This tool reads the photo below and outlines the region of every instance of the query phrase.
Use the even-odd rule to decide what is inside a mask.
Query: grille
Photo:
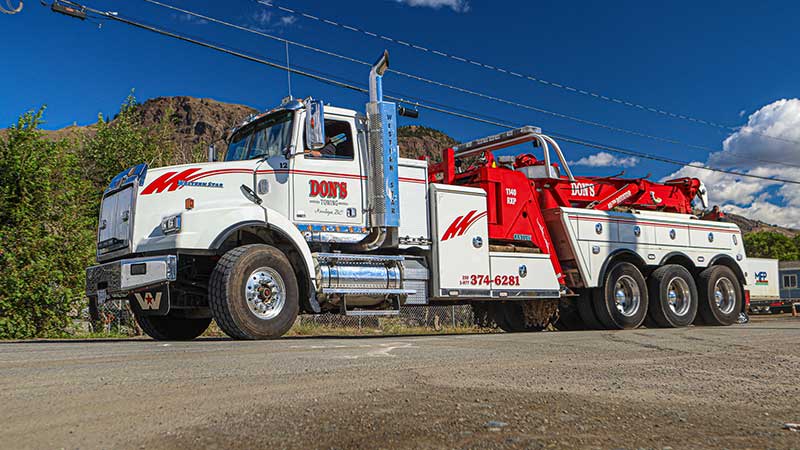
[[[133,222],[133,209],[135,198],[135,186],[130,184],[122,189],[106,195],[102,202],[98,228],[97,251],[98,257],[129,247]]]

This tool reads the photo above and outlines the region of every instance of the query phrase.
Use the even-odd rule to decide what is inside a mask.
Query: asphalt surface
[[[800,319],[782,318],[757,319],[746,325],[721,328],[509,334],[356,338],[289,338],[276,341],[242,342],[223,340],[166,343],[142,340],[0,343],[0,448],[165,448],[170,449],[345,448],[800,448],[800,433],[782,429],[785,422],[800,422]]]

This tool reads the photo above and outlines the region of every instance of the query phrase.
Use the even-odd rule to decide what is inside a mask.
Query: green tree
[[[794,240],[782,234],[774,232],[757,232],[744,235],[744,243],[747,255],[751,257],[768,258],[772,258],[782,260],[795,260],[800,259],[800,246],[798,246],[800,239],[796,238]]]
[[[47,336],[61,333],[69,322],[69,313],[80,307],[83,296],[83,270],[91,261],[94,237],[92,212],[93,188],[82,175],[81,164],[69,141],[50,141],[44,138],[39,128],[44,109],[23,114],[0,141],[0,338],[18,338]]]

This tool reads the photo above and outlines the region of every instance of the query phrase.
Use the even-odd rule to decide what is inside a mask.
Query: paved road
[[[746,326],[668,330],[359,338],[294,338],[268,342],[206,340],[184,343],[163,343],[147,340],[75,342],[0,343],[0,447],[5,448],[334,448],[748,448],[800,448],[800,433],[782,430],[783,422],[800,422],[800,319],[757,319]]]

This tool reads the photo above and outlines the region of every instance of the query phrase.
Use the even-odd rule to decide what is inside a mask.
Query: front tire
[[[272,339],[280,337],[288,331],[294,323],[299,312],[299,292],[294,271],[286,256],[280,251],[272,246],[260,244],[253,244],[236,248],[228,252],[221,258],[212,272],[209,288],[209,302],[213,315],[221,329],[229,336],[235,339]]]
[[[649,300],[649,316],[656,325],[663,328],[672,328],[685,327],[694,322],[698,307],[698,293],[694,280],[688,270],[679,265],[667,265],[658,268],[650,276],[648,280]]]
[[[728,326],[737,322],[739,314],[742,310],[742,303],[741,286],[738,279],[732,270],[725,266],[713,266],[704,270],[698,278],[699,292],[699,312],[704,324],[714,326]]]
[[[202,335],[211,323],[212,318],[205,318],[195,319],[166,316],[147,316],[142,314],[134,307],[134,315],[137,323],[144,333],[156,340],[163,341],[185,341],[194,339]]]
[[[622,262],[613,266],[605,275],[602,287],[595,289],[593,293],[594,310],[598,319],[606,329],[631,329],[639,327],[644,321],[647,315],[648,305],[648,292],[645,280],[638,268],[630,263]]]

